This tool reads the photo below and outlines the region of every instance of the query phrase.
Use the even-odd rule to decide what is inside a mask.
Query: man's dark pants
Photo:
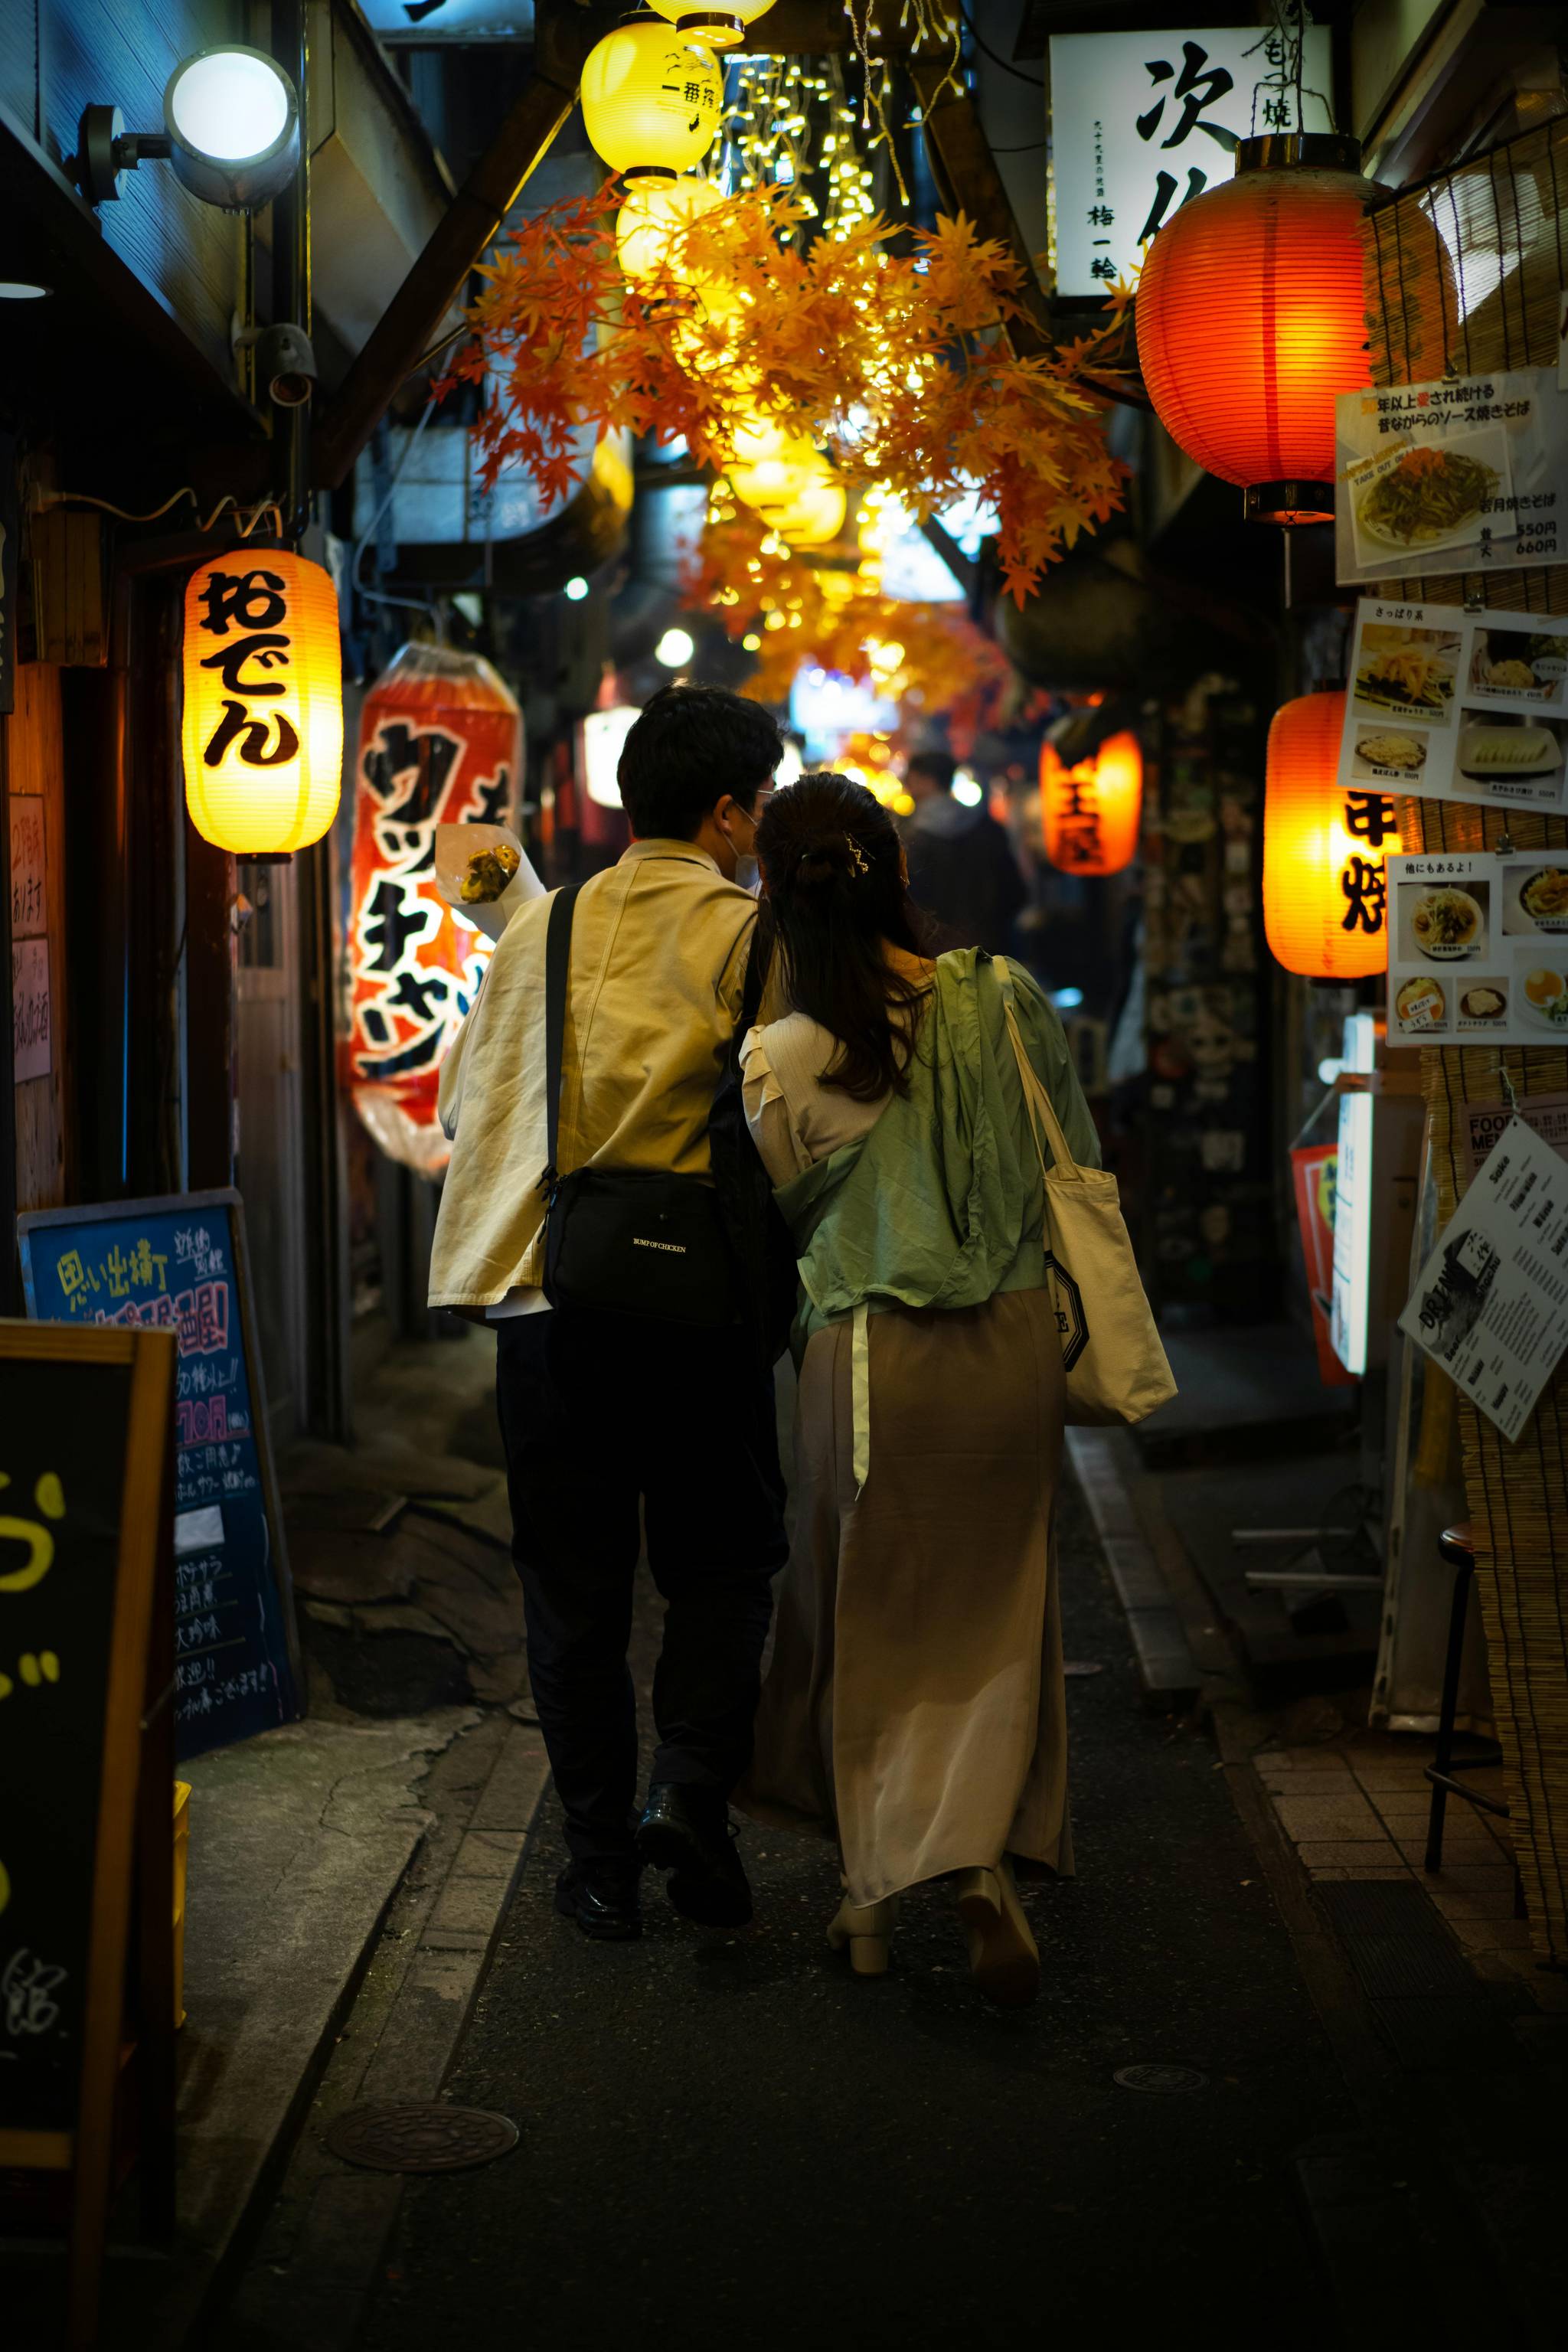
[[[648,1566],[668,1610],[652,1699],[658,1746],[650,1778],[710,1791],[720,1805],[748,1766],[772,1598],[770,1579],[787,1553],[771,1376],[757,1375],[739,1334],[567,1308],[500,1321],[498,1330],[498,1407],[508,1466],[514,1556],[524,1595],[531,1689],[566,1819],[566,1844],[577,1863],[616,1862],[633,1857],[637,1755],[634,1692],[627,1664],[635,1575],[645,1529]]]

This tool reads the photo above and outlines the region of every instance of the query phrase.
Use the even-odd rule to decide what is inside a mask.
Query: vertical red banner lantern
[[[436,1114],[440,1062],[476,992],[490,950],[488,939],[456,917],[437,887],[435,831],[439,823],[518,824],[523,726],[518,702],[494,668],[478,656],[423,644],[404,647],[365,698],[360,728],[353,860],[352,994],[348,1084],[361,1118],[382,1151],[428,1176],[439,1173],[450,1154]]]
[[[1042,744],[1040,772],[1041,819],[1046,854],[1051,864],[1063,872],[1086,877],[1111,876],[1126,867],[1136,854],[1141,828],[1142,759],[1139,739],[1127,730],[1109,737],[1098,752],[1068,768],[1048,740]]]

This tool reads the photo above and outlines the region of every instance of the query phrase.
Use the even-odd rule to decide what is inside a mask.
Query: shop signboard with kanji
[[[1253,25],[1208,29],[1072,34],[1050,38],[1051,158],[1057,230],[1057,292],[1063,296],[1103,296],[1118,279],[1134,275],[1148,240],[1191,198],[1233,176],[1235,151],[1243,138],[1297,130],[1295,90],[1280,87],[1281,41],[1277,32]],[[1331,37],[1326,26],[1308,26],[1302,38],[1306,130],[1331,129],[1332,121],[1316,94],[1331,90]]]
[[[1568,480],[1568,412],[1553,368],[1536,368],[1342,393],[1336,400],[1335,505],[1336,574],[1342,585],[1373,584],[1446,574],[1513,571],[1563,562],[1568,543],[1563,509]]]
[[[286,1549],[272,1467],[245,1246],[240,1195],[227,1191],[31,1213],[17,1220],[27,1314],[43,1323],[171,1329],[176,1337],[174,1549],[176,1748],[182,1759],[300,1717],[300,1681]]]

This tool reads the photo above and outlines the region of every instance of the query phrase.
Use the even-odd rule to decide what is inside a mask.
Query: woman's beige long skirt
[[[1057,1320],[1046,1293],[1019,1291],[964,1311],[895,1310],[869,1318],[869,1474],[858,1501],[852,1470],[852,1326],[837,1324],[813,1336],[802,1364],[797,1404],[795,1534],[779,1596],[775,1646],[759,1711],[753,1764],[734,1801],[759,1821],[838,1838],[851,1901],[867,1904],[952,1869],[995,1864],[1005,1852],[1070,1872],[1063,1670],[1052,1519],[1063,1433],[1064,1381]]]

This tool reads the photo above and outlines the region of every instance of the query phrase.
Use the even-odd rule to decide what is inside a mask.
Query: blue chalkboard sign
[[[177,1339],[174,1538],[176,1755],[182,1759],[300,1717],[301,1680],[282,1522],[272,1468],[239,1193],[225,1191],[27,1213],[16,1220],[27,1315],[45,1323],[170,1328]]]

